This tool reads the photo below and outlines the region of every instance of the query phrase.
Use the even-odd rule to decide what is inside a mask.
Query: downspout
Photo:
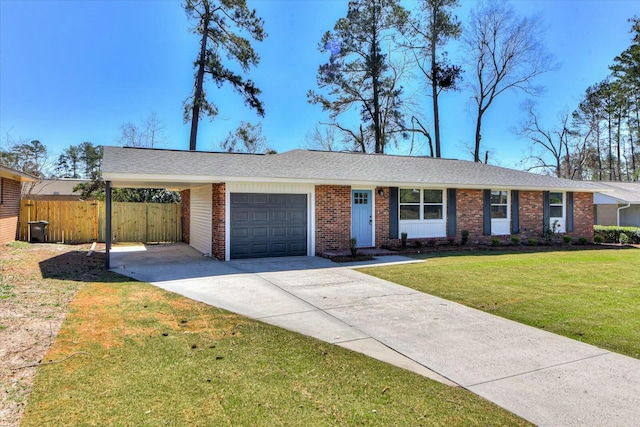
[[[624,209],[629,208],[631,205],[631,203],[629,203],[625,206],[622,206],[618,208],[617,209],[617,219],[616,223],[619,228],[620,226],[620,211]]]
[[[111,181],[105,181],[105,215],[106,219],[105,234],[106,234],[105,239],[105,252],[106,256],[105,261],[105,269],[108,270],[110,269],[110,254],[112,242],[112,194]]]

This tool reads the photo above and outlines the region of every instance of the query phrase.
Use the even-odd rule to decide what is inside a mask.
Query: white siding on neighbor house
[[[307,194],[307,234],[307,252],[308,256],[315,256],[315,184],[291,183],[275,183],[253,182],[228,182],[225,187],[226,191],[225,200],[230,201],[230,193],[259,193],[282,194]],[[229,217],[231,219],[230,207],[230,203],[226,203],[225,210],[225,234],[226,238],[225,247],[226,261],[230,260],[230,238],[231,234]]]
[[[640,227],[640,205],[636,204],[626,208],[620,210],[620,226],[635,227]],[[627,205],[623,205],[619,207],[626,206]]]
[[[190,239],[190,246],[206,255],[211,255],[212,249],[212,188],[211,184],[202,186],[191,189],[190,204],[190,229],[189,233]]]

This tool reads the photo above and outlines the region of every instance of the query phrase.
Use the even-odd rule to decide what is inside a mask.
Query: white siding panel
[[[399,229],[400,233],[406,232],[409,239],[418,238],[437,238],[446,237],[446,221],[442,220],[443,221],[400,221]]]
[[[197,250],[207,255],[211,255],[212,249],[212,186],[210,184],[191,189],[190,208],[190,245]]]
[[[294,183],[278,183],[244,182],[237,182],[233,183],[227,183],[226,190],[231,193],[267,193],[290,194],[312,194],[315,190],[315,185]]]
[[[505,219],[491,219],[491,235],[511,235],[511,223],[509,218]]]

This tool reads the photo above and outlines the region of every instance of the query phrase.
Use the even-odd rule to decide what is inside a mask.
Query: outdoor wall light
[[[380,197],[384,197],[384,191],[381,187],[379,190],[378,188],[378,194]]]

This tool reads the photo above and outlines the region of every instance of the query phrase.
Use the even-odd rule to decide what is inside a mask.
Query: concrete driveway
[[[569,426],[630,426],[640,424],[640,360],[628,357],[488,314],[354,271],[349,267],[314,257],[278,258],[221,262],[201,256],[186,244],[158,245],[159,246],[113,248],[111,256],[112,270],[187,297],[360,352],[450,385],[463,387],[538,425]],[[415,262],[403,257],[381,257],[373,263],[398,262]]]

